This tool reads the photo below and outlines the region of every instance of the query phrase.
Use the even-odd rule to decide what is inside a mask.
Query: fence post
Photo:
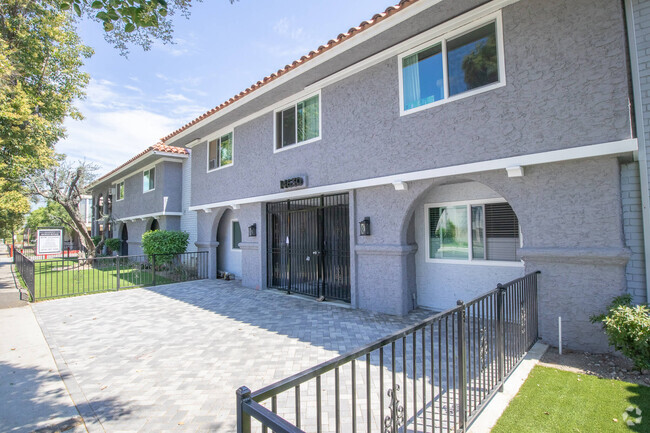
[[[116,269],[117,283],[116,290],[119,291],[120,287],[120,258],[118,255],[116,258]]]
[[[156,286],[156,255],[154,254],[152,254],[152,285],[155,286]]]
[[[504,303],[506,290],[500,282],[497,286],[498,291],[497,296],[497,321],[496,325],[497,329],[497,353],[498,375],[498,379],[501,384],[499,388],[499,392],[503,392],[503,383],[505,371],[505,335],[504,312]]]
[[[458,299],[457,305],[461,307],[460,311],[458,313],[458,348],[459,370],[458,372],[460,397],[459,406],[459,423],[460,431],[465,431],[467,416],[467,370],[466,347],[465,322],[466,318],[466,309],[463,301]]]
[[[251,392],[249,388],[243,386],[236,390],[237,406],[237,433],[250,433],[251,429],[251,420],[250,416],[244,412],[242,407],[246,402],[250,401]]]

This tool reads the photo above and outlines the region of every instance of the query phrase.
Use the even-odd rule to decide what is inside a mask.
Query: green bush
[[[119,251],[122,242],[120,239],[116,238],[110,238],[105,241],[105,245],[109,248],[108,249],[114,252]]]
[[[97,245],[101,240],[101,236],[97,236],[98,235],[94,236],[91,236],[91,238],[94,244]]]
[[[627,294],[614,298],[606,314],[597,315],[590,318],[593,323],[602,322],[609,344],[633,361],[638,370],[650,369],[650,308],[645,305],[632,306],[631,296]]]
[[[185,252],[187,248],[189,235],[187,232],[175,231],[156,230],[144,233],[142,237],[142,244],[143,252],[152,260],[152,255],[156,254],[156,264],[163,264],[171,262],[174,256]]]

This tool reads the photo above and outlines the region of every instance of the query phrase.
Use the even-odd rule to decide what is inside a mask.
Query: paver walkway
[[[63,382],[48,346],[30,306],[20,301],[19,292],[14,283],[9,256],[0,256],[0,339],[0,432],[56,432],[64,430],[69,433],[86,432],[83,422]]]
[[[235,431],[235,390],[243,384],[254,390],[405,327],[430,313],[420,311],[403,318],[355,310],[286,295],[278,291],[246,289],[235,282],[205,280],[146,289],[137,289],[43,302],[33,305],[50,345],[56,348],[102,427],[108,432]]]

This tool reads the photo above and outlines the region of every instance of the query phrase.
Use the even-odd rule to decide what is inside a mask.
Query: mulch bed
[[[613,353],[597,354],[586,352],[563,350],[563,354],[559,355],[557,347],[550,347],[541,358],[540,365],[578,373],[594,375],[602,378],[619,380],[642,385],[650,386],[650,370],[645,370],[641,372],[635,369],[632,362],[618,353]]]

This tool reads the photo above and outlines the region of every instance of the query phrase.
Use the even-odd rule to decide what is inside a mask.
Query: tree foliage
[[[73,11],[78,17],[87,17],[101,24],[105,32],[105,39],[116,47],[123,55],[127,55],[129,45],[137,45],[146,50],[150,49],[153,42],[158,40],[164,43],[172,43],[173,26],[171,17],[178,15],[188,18],[190,14],[191,0],[57,0],[60,9]],[[235,0],[228,0],[233,4]]]
[[[74,107],[75,100],[84,97],[84,89],[90,77],[80,70],[84,60],[92,55],[92,50],[82,44],[74,28],[71,17],[49,4],[47,0],[40,1],[18,0],[5,0],[0,3],[0,178],[14,183],[34,170],[53,165],[53,145],[66,134],[62,124],[68,116],[79,120],[82,116]]]
[[[171,262],[174,256],[185,252],[188,245],[189,234],[187,232],[177,231],[156,230],[145,232],[142,237],[142,245],[143,251],[147,256],[157,255],[155,263],[162,264]]]
[[[9,238],[12,232],[22,227],[24,222],[24,217],[30,210],[30,203],[27,197],[26,191],[19,185],[9,182],[0,178],[0,236],[3,238]]]
[[[69,215],[61,205],[55,202],[48,202],[45,206],[34,210],[27,216],[25,227],[30,229],[30,231],[34,234],[39,227],[63,226],[70,231],[74,231],[73,222]]]
[[[37,197],[43,198],[49,202],[57,203],[63,208],[70,218],[70,223],[68,227],[76,233],[84,246],[89,256],[94,257],[97,249],[103,246],[105,239],[101,240],[98,244],[93,240],[86,229],[85,220],[81,215],[79,205],[83,196],[87,193],[86,188],[95,177],[99,167],[95,164],[84,162],[73,165],[64,160],[63,156],[59,154],[57,164],[52,167],[40,170],[29,179],[28,183],[32,194]],[[110,219],[110,215],[105,217]]]

